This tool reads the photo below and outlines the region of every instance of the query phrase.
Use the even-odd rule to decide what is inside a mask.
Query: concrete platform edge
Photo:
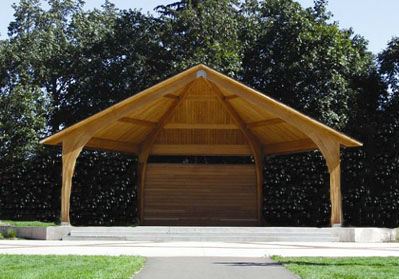
[[[381,228],[367,227],[369,228],[349,227],[317,228],[273,227],[256,227],[252,228],[248,227],[243,228],[241,227],[233,228],[235,227],[215,227],[215,231],[220,234],[230,234],[234,231],[246,232],[249,236],[252,232],[258,234],[266,233],[273,230],[290,231],[295,230],[302,231],[308,229],[313,230],[317,229],[321,231],[329,232],[338,238],[340,242],[373,243],[392,242],[397,240],[398,236],[398,229]],[[68,235],[74,230],[93,230],[94,227],[81,227],[65,226],[43,227],[24,227],[0,226],[0,233],[4,233],[10,228],[16,231],[18,239],[19,238],[38,240],[59,240]],[[170,235],[177,234],[181,231],[184,232],[202,230],[207,230],[212,231],[213,227],[162,227],[164,232]],[[134,233],[135,232],[149,231],[147,233],[151,234],[151,230],[157,227],[95,227],[95,230],[101,230],[118,231],[118,228]]]

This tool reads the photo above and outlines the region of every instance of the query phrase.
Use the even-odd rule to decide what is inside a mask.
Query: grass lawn
[[[140,257],[126,256],[111,257],[103,256],[59,256],[19,255],[0,255],[0,279],[68,279],[72,278],[77,279],[130,279],[137,272],[141,269],[144,263],[144,258]]]
[[[0,220],[0,225],[5,224],[11,225],[17,227],[44,227],[55,226],[56,224],[52,222],[48,222],[30,221],[16,221],[6,220],[2,220],[1,222]]]
[[[393,257],[377,257],[355,258],[332,258],[310,257],[287,258],[274,256],[273,260],[280,262],[287,268],[294,273],[298,275],[303,279],[334,279],[358,279],[371,278],[375,279],[390,278],[390,279],[399,278],[399,258]]]

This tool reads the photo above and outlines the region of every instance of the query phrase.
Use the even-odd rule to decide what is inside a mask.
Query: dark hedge
[[[330,214],[329,195],[329,178],[325,162],[319,151],[294,155],[270,157],[265,159],[264,179],[264,214],[266,225],[275,226],[328,226]],[[76,225],[132,225],[136,223],[137,212],[136,205],[136,158],[118,154],[84,151],[79,157],[74,178],[71,200],[71,224]],[[60,209],[61,169],[61,158],[58,150],[50,149],[23,162],[16,162],[2,166],[0,172],[0,219],[58,221]],[[384,167],[376,167],[378,170],[366,175],[364,166],[367,162],[364,152],[360,149],[342,151],[342,185],[344,218],[346,226],[367,226],[396,227],[399,223],[399,192],[395,175],[376,184],[379,178],[378,169],[382,171]],[[196,162],[207,163],[208,159]],[[223,159],[220,163],[226,163]]]
[[[330,209],[329,200],[329,175],[323,158],[319,152],[311,152],[311,153],[272,157],[265,159],[264,178],[264,215],[266,224],[272,226],[329,226],[329,220]]]
[[[136,193],[135,182],[136,159],[124,155],[107,153],[91,152],[84,151],[78,158],[73,183],[71,198],[71,224],[76,225],[132,225],[136,223]],[[58,221],[60,208],[61,172],[61,158],[58,151],[53,150],[49,152],[44,152],[24,162],[15,162],[15,165],[3,166],[0,172],[0,219]]]

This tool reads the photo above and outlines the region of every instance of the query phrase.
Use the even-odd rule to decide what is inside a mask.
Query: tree
[[[236,76],[241,70],[242,45],[239,39],[241,24],[241,16],[239,12],[238,5],[239,1],[235,0],[224,0],[222,1],[212,0],[206,1],[182,1],[174,3],[170,5],[157,7],[157,10],[160,14],[159,20],[160,26],[160,39],[165,51],[173,58],[173,65],[177,72],[196,64],[203,63],[207,65],[232,76]]]
[[[326,1],[317,1],[315,8],[305,10],[297,2],[290,0],[271,0],[259,2],[251,1],[243,5],[246,12],[247,26],[243,29],[245,41],[249,41],[243,60],[244,71],[243,80],[250,85],[295,108],[333,127],[340,129],[345,127],[350,109],[350,104],[357,93],[351,88],[351,81],[354,77],[359,76],[368,71],[368,67],[372,64],[372,55],[366,51],[366,43],[360,36],[354,36],[350,30],[341,31],[336,23],[329,23],[329,16],[324,5]]]
[[[395,94],[399,89],[399,38],[395,37],[388,43],[388,47],[380,54],[378,58],[380,66],[380,70],[381,74],[385,77],[386,82],[388,83],[392,90],[396,91]]]

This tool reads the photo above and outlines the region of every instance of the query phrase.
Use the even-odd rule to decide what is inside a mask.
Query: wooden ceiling
[[[362,144],[284,105],[203,65],[198,65],[178,75],[70,127],[42,141],[43,144],[61,144],[64,137],[89,131],[94,131],[86,144],[88,148],[138,154],[149,139],[151,141],[150,154],[158,155],[252,155],[249,139],[257,142],[265,154],[285,154],[313,150],[318,148],[311,138],[320,133],[327,134],[344,146],[350,147]]]

